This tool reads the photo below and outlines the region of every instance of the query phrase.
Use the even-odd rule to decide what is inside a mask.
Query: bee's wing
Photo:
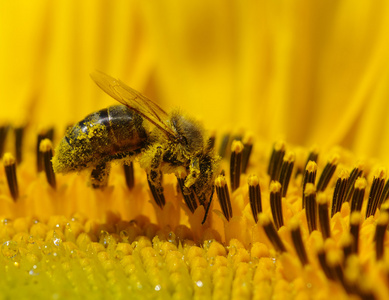
[[[167,125],[168,115],[166,112],[155,103],[137,91],[128,86],[122,82],[100,71],[95,71],[90,76],[101,89],[116,100],[133,110],[148,120],[156,126],[169,137],[175,136],[174,131]]]

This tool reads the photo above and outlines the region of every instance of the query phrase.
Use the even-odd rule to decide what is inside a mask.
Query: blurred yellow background
[[[168,110],[177,106],[201,119],[208,128],[222,131],[241,128],[252,131],[270,141],[283,138],[288,142],[310,146],[315,142],[324,148],[338,144],[353,150],[357,155],[378,157],[387,163],[386,152],[389,145],[389,124],[387,116],[389,112],[389,1],[309,1],[305,0],[285,1],[201,1],[141,1],[44,0],[30,1],[0,1],[0,122],[29,123],[35,126],[65,126],[81,119],[90,112],[116,103],[92,83],[89,74],[97,69],[118,78],[142,92]]]

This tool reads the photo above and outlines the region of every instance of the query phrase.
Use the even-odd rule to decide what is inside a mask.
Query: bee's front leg
[[[189,188],[196,183],[200,175],[200,163],[198,158],[196,157],[195,157],[191,159],[189,167],[189,173],[185,181],[185,188]]]
[[[150,169],[148,173],[148,180],[153,184],[159,194],[163,192],[162,182],[161,165],[163,157],[163,150],[161,146],[158,146],[151,161],[150,165]]]
[[[94,167],[94,168],[91,173],[90,181],[93,188],[103,188],[107,186],[110,169],[110,165],[107,161],[103,161]]]

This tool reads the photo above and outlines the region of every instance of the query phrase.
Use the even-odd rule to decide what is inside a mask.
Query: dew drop
[[[2,251],[2,253],[5,257],[12,258],[16,256],[18,254],[19,250],[17,242],[13,241],[7,241],[3,243],[1,251]]]
[[[128,232],[126,230],[122,230],[121,232],[120,230],[120,237],[122,241],[126,243],[127,241],[128,243],[129,236]]]
[[[169,232],[168,236],[167,238],[168,242],[175,244],[176,244],[176,236],[174,232]]]

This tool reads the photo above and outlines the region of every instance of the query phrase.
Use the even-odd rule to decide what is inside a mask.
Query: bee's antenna
[[[208,206],[206,208],[205,214],[203,220],[201,224],[203,225],[205,222],[207,218],[208,214],[211,204],[214,192],[214,185],[212,185],[212,191],[209,202]]]

